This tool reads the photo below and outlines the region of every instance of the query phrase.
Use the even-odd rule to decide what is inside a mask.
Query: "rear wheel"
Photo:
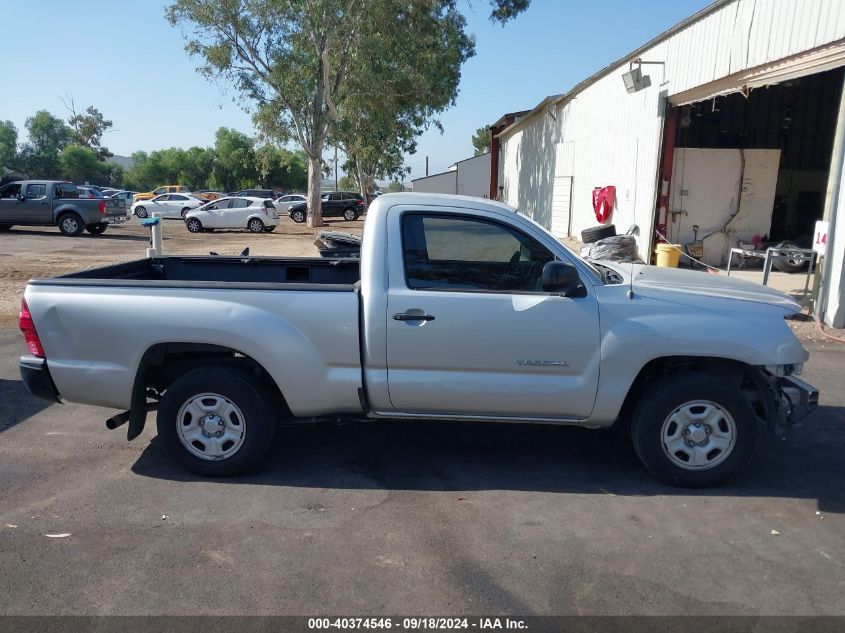
[[[73,237],[81,235],[85,229],[85,227],[80,216],[75,213],[66,213],[58,218],[58,224],[60,231],[63,235]]]
[[[136,207],[135,211],[135,215],[140,218],[147,218],[148,214],[145,208],[146,207],[141,206],[140,207]]]
[[[358,212],[352,207],[344,209],[343,214],[344,219],[348,221],[355,221],[358,217]]]
[[[259,383],[247,373],[239,369],[225,366],[212,366],[194,369],[185,374],[169,386],[162,397],[157,416],[157,428],[167,453],[189,471],[203,476],[224,477],[240,475],[254,468],[269,449],[276,426],[269,397]]]
[[[290,216],[293,221],[297,223],[303,223],[306,219],[306,215],[304,211],[300,210],[295,211],[291,212]]]
[[[749,462],[755,451],[758,433],[757,419],[749,403],[737,387],[719,378],[700,372],[688,372],[668,377],[655,383],[641,394],[632,418],[631,434],[634,448],[646,468],[659,479],[671,485],[687,487],[710,487],[719,485],[736,476]]]
[[[254,219],[249,220],[247,227],[250,231],[256,233],[260,233],[265,231],[265,225],[261,220],[257,218],[252,218]]]
[[[187,214],[191,209],[187,207],[185,208],[183,208],[181,212],[181,217],[184,219]]]
[[[196,218],[189,218],[186,222],[186,227],[188,231],[194,233],[198,233],[203,231],[203,227],[201,222]]]
[[[97,224],[87,225],[86,229],[90,234],[95,235],[99,235],[105,232],[108,226],[108,223],[99,223]]]

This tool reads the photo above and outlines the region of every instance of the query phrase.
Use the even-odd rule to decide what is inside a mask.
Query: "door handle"
[[[432,315],[426,314],[400,313],[394,313],[392,319],[399,321],[432,321],[436,318]]]

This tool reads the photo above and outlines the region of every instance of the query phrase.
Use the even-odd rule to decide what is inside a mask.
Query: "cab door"
[[[228,215],[228,226],[232,228],[246,228],[247,224],[247,219],[252,210],[250,209],[251,201],[245,198],[233,198],[229,206]]]
[[[410,211],[395,207],[388,214],[388,234],[401,236],[401,245],[391,241],[387,314],[387,370],[390,402],[396,412],[426,414],[555,419],[583,419],[591,414],[597,391],[600,354],[598,304],[590,281],[584,281],[581,296],[565,297],[541,291],[542,268],[556,256],[540,242],[492,214],[488,217],[440,211]]]
[[[18,207],[19,221],[23,222],[41,224],[50,224],[52,221],[52,206],[47,196],[47,183],[29,183],[23,186],[23,201]]]

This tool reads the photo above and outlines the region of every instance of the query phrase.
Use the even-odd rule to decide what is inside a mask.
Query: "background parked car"
[[[169,185],[165,186],[162,186],[150,192],[145,192],[136,194],[134,200],[136,202],[144,200],[149,200],[155,197],[163,194],[176,193],[188,194],[190,192],[189,187],[177,185]]]
[[[85,230],[94,235],[98,235],[104,232],[108,226],[107,203],[104,199],[80,199],[76,185],[68,182],[41,180],[25,180],[8,183],[0,187],[0,231],[7,231],[14,225],[57,225],[63,235],[74,237],[81,235]]]
[[[133,203],[131,210],[133,214],[140,218],[150,217],[155,212],[161,213],[162,219],[180,219],[184,218],[187,212],[200,206],[206,202],[192,195],[174,193],[160,195],[150,200],[144,200]]]
[[[287,213],[293,205],[307,202],[306,196],[302,194],[287,194],[277,198],[274,202],[275,207],[279,213]]]
[[[247,229],[254,233],[274,231],[278,223],[278,214],[272,201],[266,198],[252,197],[230,197],[217,200],[206,204],[198,209],[188,212],[185,216],[186,228],[191,232],[196,233],[206,230],[229,228],[230,229]]]
[[[340,216],[349,221],[357,219],[365,210],[365,203],[361,194],[352,192],[332,192],[321,195],[322,217],[335,217]],[[307,214],[307,202],[290,206],[289,213],[291,219],[298,223],[306,222]]]
[[[278,192],[268,189],[247,189],[238,192],[232,195],[243,197],[247,197],[268,198],[273,199],[277,198],[280,194]]]
[[[97,189],[92,187],[86,186],[77,186],[78,191],[79,193],[78,197],[85,199],[99,199],[104,197],[101,192]]]
[[[208,201],[213,201],[225,196],[225,194],[221,192],[208,189],[195,190],[197,191],[192,192],[192,195]]]

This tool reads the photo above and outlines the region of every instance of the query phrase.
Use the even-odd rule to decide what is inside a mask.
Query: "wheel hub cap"
[[[664,453],[674,465],[687,470],[705,470],[716,466],[728,458],[734,449],[737,437],[737,427],[730,413],[719,404],[709,401],[692,401],[681,405],[671,412],[661,426],[661,442]]]
[[[239,407],[222,395],[213,393],[203,393],[187,399],[180,408],[176,420],[178,437],[184,448],[197,457],[206,460],[219,460],[228,458],[235,454],[243,445],[246,434],[246,426],[245,419]]]

